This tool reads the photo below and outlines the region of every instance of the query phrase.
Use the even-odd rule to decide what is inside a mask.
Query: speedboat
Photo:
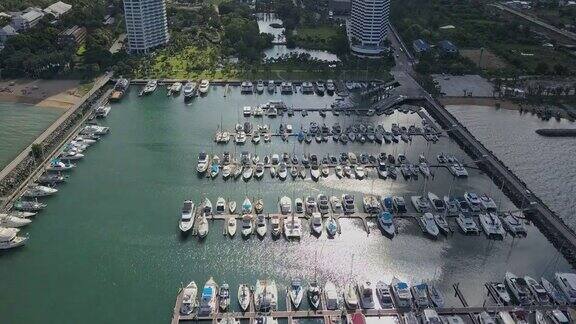
[[[222,197],[217,198],[215,214],[224,214],[226,211],[226,200]]]
[[[428,294],[432,303],[437,307],[442,308],[444,307],[445,300],[444,296],[440,290],[434,284],[431,284],[427,285],[428,290]]]
[[[503,215],[502,221],[504,228],[514,236],[526,236],[527,232],[521,219],[510,212],[508,212]]]
[[[23,237],[17,235],[20,229],[14,228],[8,228],[0,227],[0,250],[4,250],[19,247],[24,245],[28,239],[28,236]]]
[[[293,239],[291,238],[300,239],[302,232],[301,225],[301,221],[298,217],[293,214],[289,219],[285,219],[284,222],[284,232],[287,239]]]
[[[443,198],[446,210],[447,215],[453,216],[458,214],[460,210],[458,206],[458,201],[454,198],[452,198],[448,196],[444,196]]]
[[[70,162],[66,163],[57,159],[55,159],[50,162],[46,168],[47,171],[59,171],[57,172],[64,171],[68,171],[76,167],[76,165]]]
[[[250,214],[246,214],[242,216],[242,220],[241,225],[242,225],[241,230],[242,236],[246,238],[250,236],[253,232],[253,216]]]
[[[423,213],[428,211],[432,209],[431,208],[430,204],[427,199],[423,196],[411,196],[411,201],[414,207],[418,213]]]
[[[261,198],[256,198],[254,204],[254,211],[257,213],[262,213],[264,206],[263,199]]]
[[[393,199],[393,206],[394,210],[398,213],[406,213],[407,211],[406,204],[404,198],[400,196],[394,196]]]
[[[350,214],[355,213],[356,210],[355,205],[355,200],[353,195],[349,194],[343,194],[342,197],[343,210],[345,214]]]
[[[210,83],[208,80],[204,79],[200,82],[198,89],[201,95],[206,95],[209,90]]]
[[[186,200],[183,205],[181,213],[181,219],[179,225],[179,227],[182,233],[185,233],[189,231],[193,226],[194,222],[195,208],[195,204],[190,200]]]
[[[404,313],[403,318],[404,323],[407,324],[420,324],[420,322],[414,313],[410,311],[411,312],[408,312]]]
[[[255,305],[256,311],[267,313],[276,310],[278,301],[278,293],[275,281],[271,280],[257,280],[255,290]]]
[[[237,298],[238,296],[238,302],[242,311],[245,312],[248,310],[251,302],[251,294],[249,286],[245,284],[240,284],[238,289],[238,293]]]
[[[259,214],[257,215],[256,224],[256,231],[259,237],[261,237],[261,238],[265,236],[267,231],[267,225],[265,216],[263,214]]]
[[[489,212],[496,212],[497,210],[497,206],[493,199],[488,196],[485,194],[484,194],[479,197],[482,208],[483,209]]]
[[[267,91],[270,93],[274,93],[276,89],[276,85],[274,81],[273,80],[269,80],[267,84]]]
[[[207,171],[208,167],[210,164],[210,159],[208,155],[204,152],[200,152],[198,156],[197,171],[199,173],[203,173]]]
[[[18,200],[14,202],[13,207],[16,211],[29,212],[36,212],[40,211],[46,207],[47,205],[43,203],[36,201]]]
[[[277,215],[272,215],[270,220],[271,232],[272,236],[277,237],[279,237],[282,231],[282,229],[280,225],[280,216],[276,214]]]
[[[380,306],[385,309],[388,309],[393,307],[393,303],[392,296],[390,290],[390,286],[382,281],[378,281],[376,284],[375,291],[376,289],[376,295],[379,300]]]
[[[452,231],[447,221],[445,216],[442,214],[434,214],[434,220],[439,229],[442,233],[446,235],[450,233]]]
[[[375,303],[373,293],[373,287],[371,282],[370,281],[367,281],[363,282],[357,287],[360,298],[360,306],[364,309],[373,309],[375,305],[374,306]]]
[[[202,214],[199,221],[198,226],[198,235],[200,238],[204,238],[207,236],[209,229],[209,225],[207,219],[206,214]]]
[[[549,281],[545,278],[543,276],[541,279],[542,286],[544,287],[551,299],[555,304],[562,305],[566,305],[567,303],[565,296]]]
[[[220,287],[218,294],[219,300],[219,307],[221,311],[226,311],[228,308],[230,304],[230,291],[229,286],[228,284],[224,282]]]
[[[330,202],[333,215],[334,214],[342,214],[343,212],[343,208],[342,204],[340,200],[337,196],[331,196],[330,198]]]
[[[355,177],[360,180],[364,178],[366,174],[365,171],[364,167],[360,166],[361,165],[356,165],[354,168]]]
[[[236,210],[237,205],[236,201],[229,201],[228,204],[228,209],[230,214],[234,214]]]
[[[183,89],[184,99],[187,100],[196,97],[197,93],[197,84],[194,82],[188,82],[184,85]]]
[[[428,289],[427,284],[423,283],[417,285],[415,285],[410,288],[416,306],[420,308],[425,308],[429,307],[429,301],[427,293]]]
[[[261,94],[262,92],[263,94],[264,88],[264,82],[262,80],[258,80],[257,83],[256,87],[257,93]]]
[[[317,210],[317,204],[315,198],[311,196],[307,196],[305,202],[306,213],[311,215],[312,214]]]
[[[208,316],[212,314],[217,310],[218,286],[211,276],[204,286],[202,291],[200,303],[200,307],[198,313],[199,315]]]
[[[67,182],[66,181],[68,177],[69,176],[65,176],[59,173],[57,174],[49,173],[45,173],[36,179],[37,184],[46,184],[50,185]]]
[[[433,193],[432,192],[428,192],[427,196],[432,206],[436,211],[440,212],[444,212],[446,209],[446,207],[445,202]]]
[[[327,196],[323,194],[319,194],[317,197],[317,208],[319,212],[323,215],[328,214],[330,210],[330,204]]]
[[[321,235],[323,229],[323,225],[321,213],[317,212],[313,212],[312,214],[311,221],[311,227],[313,234],[317,236]]]
[[[393,215],[389,212],[387,211],[383,211],[378,214],[378,223],[384,234],[392,238],[395,234],[395,226],[393,220]]]
[[[485,311],[484,311],[477,315],[478,321],[481,324],[496,324],[496,323],[492,317]]]
[[[310,307],[315,310],[319,309],[321,297],[320,293],[321,293],[319,284],[318,283],[314,278],[309,284],[307,290],[307,295]]]
[[[491,213],[479,213],[479,220],[482,227],[486,236],[490,238],[503,239],[505,234],[505,231],[500,220],[496,214],[489,212]]]
[[[482,205],[480,199],[475,193],[471,192],[465,192],[464,197],[468,202],[471,210],[473,212],[480,212],[482,209]]]
[[[333,237],[336,235],[338,228],[337,222],[334,217],[330,216],[326,221],[325,224],[326,230],[329,237]]]
[[[338,309],[339,305],[339,296],[335,285],[331,281],[327,281],[325,284],[324,289],[324,294],[326,305],[326,309],[330,310],[334,310]]]
[[[150,94],[156,90],[157,88],[158,83],[157,80],[149,80],[144,87],[142,91],[142,93],[146,95]]]
[[[24,192],[23,196],[29,198],[33,198],[44,197],[52,195],[58,191],[57,189],[45,186],[39,185],[35,185],[28,187],[28,189]]]
[[[479,234],[479,229],[476,223],[472,217],[466,213],[459,213],[457,219],[456,217],[456,221],[459,226],[464,234]]]
[[[510,305],[511,303],[511,299],[506,287],[503,283],[497,282],[488,283],[491,287],[496,293],[501,302],[505,305]]]
[[[421,225],[423,229],[424,232],[432,238],[436,239],[437,238],[439,234],[439,230],[436,224],[433,214],[427,212],[422,215],[420,219]]]
[[[545,288],[537,281],[531,277],[529,276],[525,276],[524,279],[526,282],[530,291],[536,302],[542,305],[550,305],[551,303],[550,297],[547,292]]]
[[[247,197],[246,197],[242,204],[241,209],[241,213],[244,214],[248,214],[252,213],[253,209],[253,206],[249,198]]]
[[[304,203],[302,199],[300,198],[296,198],[295,201],[295,213],[300,214],[304,213]]]
[[[18,228],[23,227],[28,225],[32,222],[30,219],[22,218],[16,216],[3,214],[0,214],[0,227],[9,228]]]
[[[372,214],[376,214],[380,212],[381,208],[380,202],[378,201],[377,197],[376,197],[372,195],[365,195],[363,198],[363,203],[364,211],[367,213]]]
[[[576,303],[576,273],[556,273],[555,275],[556,283],[560,289],[564,294],[567,300],[571,305]]]
[[[532,300],[527,282],[522,278],[517,276],[510,272],[507,272],[505,276],[505,281],[508,288],[512,293],[518,303],[523,306],[527,306],[532,304],[533,300]]]
[[[358,297],[353,283],[348,283],[345,285],[344,292],[344,300],[347,308],[353,310],[357,309],[358,307]]]
[[[404,282],[399,280],[398,278],[394,277],[391,282],[392,290],[394,295],[395,303],[396,308],[405,309],[411,309],[411,296],[408,284]]]
[[[320,174],[320,171],[319,166],[316,164],[312,164],[310,168],[310,172],[312,180],[317,181],[319,180],[321,172]]]
[[[210,200],[206,197],[205,198],[203,202],[202,208],[202,212],[207,215],[211,215],[213,210],[212,209],[212,204]]]
[[[304,293],[301,280],[298,278],[294,278],[296,279],[292,279],[290,286],[288,289],[288,293],[291,301],[295,309],[298,309],[302,301]]]
[[[286,180],[288,172],[288,170],[287,166],[285,162],[281,162],[278,166],[277,174],[279,179],[283,181],[284,180]]]
[[[198,305],[197,300],[198,288],[195,282],[192,281],[184,288],[182,293],[183,297],[182,299],[182,303],[180,307],[180,314],[185,315],[191,315]]]
[[[227,228],[227,232],[230,237],[233,237],[235,234],[237,230],[237,221],[235,217],[231,217],[228,219]]]
[[[285,215],[293,213],[292,212],[292,202],[290,197],[284,196],[279,200],[279,207],[281,214]]]
[[[251,178],[253,174],[253,168],[249,165],[245,165],[242,170],[242,179],[243,177],[244,181],[248,181]]]

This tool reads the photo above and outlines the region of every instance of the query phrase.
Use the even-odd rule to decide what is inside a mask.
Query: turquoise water
[[[186,105],[181,97],[169,99],[162,88],[150,97],[137,97],[138,89],[133,88],[121,103],[115,104],[104,124],[111,127],[111,133],[86,151],[86,156],[57,195],[47,200],[48,206],[25,231],[31,236],[27,246],[0,255],[0,287],[5,294],[0,305],[0,323],[116,323],[165,323],[169,321],[179,285],[194,280],[201,286],[212,275],[218,283],[225,281],[231,285],[233,297],[240,282],[254,285],[257,278],[275,278],[282,293],[292,277],[317,278],[322,284],[329,278],[342,287],[349,280],[390,280],[394,275],[416,284],[423,280],[437,280],[451,305],[459,305],[451,289],[452,284],[458,282],[471,305],[482,305],[486,294],[482,284],[489,280],[501,280],[507,270],[523,275],[551,277],[554,271],[571,268],[535,227],[528,226],[528,238],[491,241],[482,236],[469,237],[459,234],[433,241],[424,237],[414,220],[398,220],[399,234],[392,240],[382,236],[374,223],[370,222],[371,234],[366,234],[360,221],[342,220],[342,234],[333,239],[316,238],[306,233],[300,242],[288,242],[284,240],[228,238],[222,235],[223,222],[211,222],[208,236],[203,242],[192,236],[184,238],[178,232],[179,213],[183,199],[190,198],[198,202],[206,195],[214,201],[219,195],[240,202],[247,196],[263,196],[266,211],[275,211],[278,198],[283,195],[298,197],[323,192],[327,194],[354,193],[360,202],[362,193],[410,195],[422,191],[425,181],[381,180],[338,180],[333,175],[316,183],[306,180],[280,182],[267,176],[261,181],[225,181],[220,178],[212,180],[198,177],[195,170],[197,155],[202,150],[218,153],[246,150],[262,155],[286,151],[318,153],[354,151],[404,153],[412,160],[423,152],[431,160],[441,151],[465,156],[450,140],[444,138],[437,144],[429,145],[420,137],[409,144],[381,145],[299,144],[295,141],[284,143],[278,140],[256,146],[248,143],[240,148],[233,145],[219,146],[211,142],[216,128],[222,121],[223,128],[232,129],[235,123],[245,121],[240,112],[243,106],[263,103],[273,97],[267,94],[243,96],[236,87],[225,98],[223,88],[212,88],[208,96]],[[486,176],[470,169],[471,178],[454,181],[452,187],[455,194],[471,190],[490,193],[504,208],[514,208]],[[332,102],[332,96],[292,95],[281,98],[290,105],[325,106]],[[451,189],[452,178],[446,170],[438,170],[434,179],[426,183],[427,189],[444,196]],[[280,122],[298,125],[321,120],[317,113],[304,117],[251,120],[255,123],[269,123],[276,130]],[[388,129],[393,121],[406,125],[420,122],[418,115],[396,114],[392,116],[373,117],[366,120],[385,124]],[[366,118],[328,115],[326,124],[338,121],[343,126]],[[280,307],[284,308],[284,294],[280,293]]]
[[[0,169],[7,165],[13,159],[27,146],[63,113],[66,110],[55,108],[50,108],[38,107],[31,105],[15,103],[0,102]]]

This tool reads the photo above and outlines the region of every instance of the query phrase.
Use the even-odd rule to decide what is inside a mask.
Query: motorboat
[[[312,164],[310,168],[310,172],[312,180],[317,181],[319,180],[321,172],[320,174],[320,171],[319,166],[316,164]]]
[[[253,216],[250,214],[246,214],[242,216],[241,227],[241,232],[243,237],[246,238],[253,234]]]
[[[0,227],[0,250],[4,250],[19,247],[24,245],[28,239],[28,236],[23,237],[17,235],[20,229],[14,228],[10,228]]]
[[[220,197],[217,199],[215,213],[218,214],[224,214],[226,211],[226,202],[225,198],[221,197]]]
[[[414,312],[409,311],[411,312],[408,312],[404,313],[403,318],[404,323],[407,324],[420,324],[420,322],[414,313]]]
[[[524,279],[527,284],[530,291],[536,302],[542,305],[550,305],[551,303],[550,297],[547,292],[545,288],[537,281],[533,278],[529,276],[525,276]]]
[[[441,232],[445,235],[447,235],[452,232],[452,231],[446,218],[443,214],[439,214],[438,213],[434,214],[434,220],[440,231]]]
[[[529,288],[527,283],[524,278],[518,277],[511,272],[507,272],[505,276],[505,282],[508,288],[512,293],[515,299],[520,305],[525,306],[531,305],[533,301],[531,297]]]
[[[373,309],[375,306],[375,302],[373,292],[374,294],[374,288],[371,282],[370,281],[366,281],[359,284],[357,288],[360,302],[360,306],[364,309]]]
[[[260,213],[262,213],[264,206],[263,200],[262,198],[259,198],[255,199],[253,206],[255,212],[259,214]]]
[[[245,284],[240,284],[238,290],[237,299],[238,297],[238,302],[242,311],[245,312],[249,309],[251,301],[251,292],[249,286]]]
[[[466,213],[459,213],[456,219],[456,221],[460,228],[464,234],[475,234],[475,235],[479,234],[479,229],[476,223],[472,217]]]
[[[28,187],[26,191],[23,193],[23,197],[32,198],[36,198],[50,196],[56,193],[59,190],[54,188],[40,185],[33,185]]]
[[[210,85],[210,82],[206,79],[202,79],[200,83],[198,89],[201,95],[205,95],[208,93]]]
[[[293,278],[295,279],[292,279],[290,285],[288,289],[288,293],[291,301],[295,309],[299,308],[303,298],[304,294],[304,288],[303,290],[301,279],[297,278]]]
[[[459,211],[463,213],[467,213],[467,214],[471,212],[470,206],[467,200],[462,196],[460,196],[455,198]]]
[[[345,285],[344,292],[344,301],[346,305],[347,308],[353,310],[357,309],[359,305],[357,293],[353,283],[348,283]]]
[[[210,163],[210,157],[204,152],[200,152],[198,156],[197,171],[198,173],[202,173],[201,174],[206,172]]]
[[[412,204],[418,213],[424,213],[431,210],[432,209],[430,204],[428,200],[423,196],[411,196],[411,200]]]
[[[184,85],[183,89],[184,99],[187,100],[191,99],[197,96],[197,84],[194,82],[188,82]]]
[[[301,88],[301,92],[304,94],[309,94],[314,93],[314,88],[312,83],[307,81],[303,82],[302,81]]]
[[[59,154],[58,158],[62,160],[75,161],[84,158],[84,154],[78,152],[73,150],[68,150],[70,151],[65,151]]]
[[[183,287],[182,296],[182,302],[180,306],[180,315],[191,315],[198,305],[197,298],[198,292],[198,288],[195,282],[191,281],[184,289]]]
[[[246,141],[246,133],[243,131],[238,131],[235,136],[234,139],[234,141],[235,143],[240,145],[245,143]]]
[[[185,233],[189,231],[193,226],[195,218],[194,216],[196,211],[195,210],[195,205],[191,200],[188,200],[184,201],[181,213],[181,217],[179,225],[179,227],[182,233]]]
[[[488,213],[479,213],[479,220],[484,232],[488,238],[503,239],[505,235],[505,231],[499,218],[496,214],[490,212]]]
[[[267,225],[265,215],[261,214],[258,214],[256,218],[256,232],[258,235],[261,238],[265,236],[267,231]]]
[[[330,216],[331,217],[328,217],[325,223],[326,230],[329,237],[334,237],[336,234],[338,229],[338,225],[337,222],[334,217]]]
[[[109,106],[100,106],[94,109],[94,117],[97,118],[106,118],[109,113],[110,113],[111,109],[111,107]]]
[[[445,209],[446,214],[452,216],[457,215],[460,211],[457,200],[448,196],[444,196],[443,199],[445,205],[446,211]]]
[[[378,214],[378,223],[384,234],[392,238],[395,234],[395,226],[393,220],[393,216],[390,212],[386,211],[383,211]]]
[[[49,171],[55,171],[59,172],[63,171],[67,171],[71,170],[76,167],[76,165],[72,163],[68,162],[68,163],[61,161],[58,159],[54,159],[46,166],[46,170]]]
[[[295,213],[299,214],[303,214],[304,212],[304,203],[302,199],[300,198],[296,198],[295,201]]]
[[[279,179],[283,181],[284,180],[286,180],[288,172],[287,164],[285,162],[281,162],[280,164],[279,162],[277,173]]]
[[[307,295],[310,307],[315,310],[319,309],[321,298],[321,292],[320,287],[318,283],[314,278],[309,284],[307,290]]]
[[[262,80],[258,80],[257,83],[256,88],[257,94],[258,92],[260,94],[264,92],[264,82]]]
[[[32,217],[36,215],[36,212],[29,212],[17,211],[13,210],[15,211],[11,211],[8,213],[0,213],[0,217],[13,216],[13,217],[24,218],[28,218]]]
[[[338,309],[339,305],[339,297],[336,286],[331,281],[327,281],[325,284],[324,289],[324,294],[326,305],[325,304],[326,309],[330,310],[334,310]]]
[[[550,297],[552,302],[559,305],[566,305],[567,303],[565,296],[549,281],[546,278],[542,277],[541,280],[542,285]]]
[[[527,232],[522,220],[511,212],[506,212],[503,217],[502,220],[503,227],[511,234],[514,236],[526,236]]]
[[[0,227],[9,228],[18,228],[23,227],[28,225],[32,222],[30,219],[17,217],[12,215],[0,214]]]
[[[469,204],[470,210],[475,213],[480,212],[482,209],[482,205],[480,199],[477,195],[476,193],[470,192],[465,192],[464,197],[468,202]]]
[[[253,170],[252,166],[248,165],[244,165],[242,169],[242,179],[243,177],[244,181],[248,181],[252,176],[253,174]]]
[[[229,201],[228,204],[228,209],[230,214],[234,214],[236,210],[237,205],[236,201]]]
[[[58,174],[50,173],[45,173],[36,179],[36,183],[41,184],[46,184],[50,185],[67,182],[66,181],[68,177],[59,173]]]
[[[493,282],[489,283],[490,286],[497,295],[497,296],[504,305],[510,305],[511,303],[511,298],[506,287],[503,283],[497,282]]]
[[[300,239],[302,232],[301,225],[301,221],[298,217],[293,214],[292,216],[287,219],[284,220],[284,232],[287,239]]]
[[[489,212],[497,212],[497,206],[493,199],[485,194],[484,194],[479,197],[479,199],[481,204],[481,208],[486,211]]]
[[[450,172],[456,177],[462,178],[468,176],[468,172],[467,171],[463,165],[458,163],[453,163],[455,164],[451,164],[449,168]]]
[[[40,211],[46,207],[47,205],[43,203],[36,201],[22,200],[18,200],[13,203],[13,207],[16,211],[29,212],[36,212]]]
[[[204,316],[208,316],[212,314],[217,311],[218,297],[218,286],[211,276],[204,286],[202,292],[200,302],[200,306],[198,312],[199,315]]]
[[[252,94],[254,91],[254,87],[252,82],[250,81],[243,81],[241,84],[241,93],[244,94]]]
[[[432,213],[427,212],[423,214],[420,218],[421,227],[426,234],[432,238],[436,239],[437,238],[439,234],[439,230],[434,217]]]
[[[274,81],[275,80],[269,80],[267,84],[267,91],[270,93],[274,93],[276,90],[276,85]]]
[[[273,311],[277,309],[278,299],[278,293],[276,284],[274,280],[257,280],[255,288],[255,305],[256,311],[266,313]]]
[[[210,200],[206,197],[205,197],[203,202],[202,209],[202,213],[206,214],[207,215],[211,215],[213,211],[212,206],[212,204]]]
[[[327,196],[323,194],[319,194],[317,197],[317,208],[319,212],[323,215],[328,214],[330,210],[330,205],[329,200]]]
[[[349,194],[343,194],[342,196],[342,200],[343,210],[345,214],[351,214],[356,212],[355,201],[355,199],[353,195]]]
[[[391,285],[394,299],[396,308],[403,309],[411,309],[411,297],[410,290],[408,284],[395,277],[392,280]]]
[[[428,296],[430,297],[430,301],[432,302],[435,307],[443,308],[445,303],[445,299],[443,293],[438,289],[436,285],[432,284],[428,284],[427,286],[428,290]]]
[[[333,214],[337,214],[338,215],[343,213],[343,206],[340,199],[336,196],[332,196],[330,197],[330,201],[332,212]]]
[[[444,200],[440,199],[438,196],[431,192],[428,192],[427,196],[429,201],[430,201],[432,207],[438,212],[443,212],[446,210],[446,206]]]
[[[481,324],[496,324],[496,321],[485,311],[484,311],[477,315],[478,322]]]
[[[317,204],[315,198],[311,196],[307,196],[305,201],[305,205],[306,213],[310,215],[314,213],[317,209]]]
[[[321,213],[317,212],[312,212],[311,221],[311,225],[312,233],[317,236],[321,235],[323,228],[322,216]]]
[[[435,309],[431,308],[427,308],[423,310],[422,319],[423,324],[441,324],[443,323]]]
[[[555,277],[556,283],[560,289],[564,294],[569,304],[576,304],[576,273],[555,273]]]
[[[291,82],[282,82],[280,88],[282,94],[292,94],[294,90],[293,86]]]
[[[329,79],[329,80],[326,81],[326,92],[330,95],[332,95],[335,91],[336,87],[335,86],[334,81]]]
[[[571,323],[569,319],[567,317],[561,310],[557,309],[552,309],[549,314],[549,318],[551,319],[554,324],[567,324]]]
[[[292,212],[292,202],[291,198],[287,196],[284,196],[280,198],[279,203],[279,207],[280,213],[284,215],[291,214]]]
[[[394,210],[398,213],[406,213],[407,211],[406,204],[404,198],[400,196],[394,196],[393,199],[393,206]]]
[[[150,94],[156,90],[157,88],[158,83],[157,80],[149,80],[144,87],[142,91],[142,93],[146,95]]]
[[[198,227],[198,236],[201,238],[205,238],[207,235],[209,230],[209,226],[206,214],[202,214],[199,220]]]
[[[219,291],[218,292],[218,296],[219,302],[218,300],[219,307],[221,311],[226,311],[230,305],[230,291],[229,286],[228,284],[224,282],[220,287]]]
[[[430,306],[430,303],[428,297],[428,289],[427,284],[423,283],[419,284],[411,287],[411,291],[415,305],[420,308],[426,308]]]
[[[365,195],[363,198],[363,207],[365,212],[371,214],[376,214],[380,212],[381,211],[381,207],[380,202],[379,202],[377,197],[372,195]]]
[[[280,216],[278,215],[272,215],[270,219],[270,221],[271,233],[273,237],[278,237],[281,235],[282,231],[282,229],[280,223]]]
[[[366,172],[363,166],[359,165],[355,165],[354,167],[354,171],[356,179],[364,179]]]
[[[390,286],[382,281],[377,281],[375,289],[377,298],[378,298],[380,305],[383,309],[388,309],[393,307],[393,303],[392,296],[390,290]]]
[[[231,217],[228,219],[227,226],[227,232],[230,237],[234,237],[236,233],[237,229],[237,221],[235,217]]]

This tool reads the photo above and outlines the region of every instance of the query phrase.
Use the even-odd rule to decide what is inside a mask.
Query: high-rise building
[[[387,49],[384,44],[388,31],[390,4],[390,0],[352,0],[351,11],[350,18],[347,25],[347,31],[351,50],[354,55],[365,57],[380,57]]]
[[[124,0],[124,9],[128,43],[128,51],[131,53],[147,53],[154,48],[166,44],[169,40],[169,36],[167,24],[165,0]]]

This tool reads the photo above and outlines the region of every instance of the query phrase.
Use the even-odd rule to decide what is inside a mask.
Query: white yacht
[[[345,285],[344,292],[344,301],[346,305],[347,308],[353,310],[357,309],[359,305],[357,293],[353,283],[348,283]]]
[[[28,225],[32,222],[30,219],[17,217],[12,215],[0,214],[0,227],[9,228],[18,228],[23,227]]]
[[[576,304],[576,273],[556,273],[555,276],[556,282],[561,291],[563,292],[567,300],[571,304]]]
[[[408,284],[399,280],[398,278],[394,277],[391,283],[396,308],[405,309],[411,309],[411,296]]]
[[[255,305],[256,311],[261,312],[267,313],[273,311],[277,309],[278,298],[278,294],[277,287],[275,281],[271,280],[257,280],[255,290]]]
[[[58,191],[57,189],[45,186],[38,185],[34,185],[29,187],[28,188],[24,193],[23,196],[26,197],[33,198],[44,197],[52,195]]]
[[[481,205],[483,209],[489,212],[497,212],[497,206],[493,199],[485,194],[484,194],[479,197]]]
[[[184,85],[183,90],[183,92],[185,100],[191,99],[197,95],[197,84],[194,82],[188,82]]]
[[[422,318],[423,320],[423,324],[441,324],[443,323],[440,318],[438,314],[435,309],[430,308],[426,308],[423,312]]]
[[[240,284],[238,290],[238,300],[241,310],[245,312],[246,311],[248,310],[251,302],[251,294],[249,286],[245,284]]]
[[[210,82],[206,79],[205,79],[200,82],[200,84],[198,90],[201,93],[199,94],[206,95],[209,90]]]
[[[149,80],[144,87],[142,91],[143,94],[150,94],[156,90],[157,88],[158,83],[157,80]]]
[[[427,199],[423,196],[411,196],[411,201],[414,207],[418,213],[423,213],[431,210],[431,206]]]
[[[271,216],[270,221],[271,232],[272,236],[277,237],[279,237],[282,232],[282,229],[280,223],[280,216],[276,214]]]
[[[333,213],[336,214],[342,214],[343,212],[343,208],[342,204],[340,200],[337,196],[331,196],[330,199],[331,208]]]
[[[390,212],[386,211],[385,211],[378,213],[378,223],[380,227],[384,232],[387,236],[392,237],[395,235],[395,226],[393,220],[393,216]]]
[[[371,282],[369,281],[365,281],[358,285],[357,290],[358,288],[358,292],[360,299],[360,306],[364,309],[372,309],[375,307],[374,292],[374,288]]]
[[[339,305],[339,298],[337,290],[335,285],[331,281],[327,281],[325,284],[324,289],[324,295],[326,304],[326,308],[329,310],[334,310],[338,309]]]
[[[267,231],[267,225],[265,216],[262,214],[258,214],[256,220],[256,232],[260,238],[262,238],[266,235]]]
[[[197,308],[198,304],[197,300],[198,288],[195,282],[191,281],[182,291],[183,298],[182,299],[182,303],[180,307],[180,314],[184,315],[188,315],[192,314],[195,309]]]
[[[480,212],[482,209],[482,204],[479,197],[478,197],[476,193],[470,192],[465,192],[464,197],[468,202],[470,208],[472,212]]]
[[[434,217],[433,214],[427,212],[422,215],[420,219],[421,225],[422,227],[424,232],[432,238],[436,239],[437,238],[439,234],[439,230]]]
[[[234,237],[236,233],[237,229],[237,221],[235,217],[233,216],[228,219],[227,226],[227,232],[230,237]]]
[[[505,282],[508,288],[512,293],[514,297],[519,304],[523,306],[527,306],[532,304],[532,300],[529,289],[528,285],[524,279],[515,275],[511,272],[507,272],[505,276]]]
[[[510,305],[511,303],[511,298],[506,287],[503,283],[498,282],[494,282],[489,284],[496,293],[501,302],[505,305]]]
[[[310,215],[316,211],[317,211],[317,204],[315,198],[311,196],[307,196],[305,202],[305,207],[306,213]]]
[[[198,226],[198,236],[201,238],[205,238],[207,235],[209,230],[209,226],[208,221],[206,217],[206,214],[202,214],[199,221]]]
[[[301,226],[301,221],[297,216],[293,215],[284,220],[284,232],[287,239],[293,239],[291,238],[299,239],[301,236],[302,231]]]
[[[547,292],[545,288],[537,281],[533,278],[529,276],[525,276],[524,279],[526,282],[530,291],[536,302],[542,305],[550,305],[551,303],[550,297]]]
[[[224,214],[226,211],[226,202],[225,198],[221,197],[220,197],[217,199],[215,213],[218,214]]]
[[[445,202],[432,192],[428,192],[427,196],[430,202],[432,207],[437,211],[439,212],[443,212],[447,209],[446,208]]]
[[[242,216],[241,229],[242,236],[246,238],[253,234],[253,216],[250,214],[246,214]]]
[[[292,202],[291,198],[287,196],[283,196],[279,201],[279,209],[281,213],[281,214],[285,215],[293,213],[292,212]]]
[[[318,212],[313,212],[311,218],[311,227],[313,234],[318,236],[322,234],[323,229],[322,214]]]
[[[18,247],[24,245],[28,239],[28,236],[23,237],[17,235],[20,230],[16,228],[6,227],[0,227],[0,250],[6,250]]]
[[[508,231],[514,236],[526,236],[527,232],[525,227],[521,219],[510,212],[506,212],[503,217],[502,220],[503,225],[507,231]]]
[[[204,286],[202,291],[200,303],[200,307],[198,313],[199,315],[204,316],[208,316],[214,313],[217,309],[218,290],[218,286],[211,276]]]
[[[479,316],[477,316],[479,324],[496,324],[495,320],[485,311],[484,311],[477,315]]]
[[[295,209],[294,212],[297,214],[303,214],[305,210],[304,203],[302,199],[300,198],[296,198],[295,201],[294,205]]]
[[[197,172],[201,174],[206,172],[210,164],[210,159],[209,155],[204,152],[200,152],[198,156],[197,168]]]
[[[479,213],[479,220],[484,232],[488,238],[503,239],[505,235],[505,231],[499,218],[496,214],[489,212],[491,213]]]
[[[562,293],[549,281],[545,278],[543,276],[541,279],[542,286],[543,286],[554,303],[560,305],[566,305],[567,301],[563,293]]]
[[[296,278],[291,280],[290,286],[288,289],[288,293],[291,301],[295,309],[299,308],[303,298],[304,294],[304,289],[303,289],[301,280],[298,278]]]
[[[189,231],[193,226],[194,223],[195,205],[191,200],[186,200],[183,205],[181,213],[181,217],[179,225],[181,232],[185,233]]]
[[[466,213],[459,213],[457,219],[456,217],[456,221],[459,226],[464,234],[479,234],[479,229],[476,223],[472,217]]]

